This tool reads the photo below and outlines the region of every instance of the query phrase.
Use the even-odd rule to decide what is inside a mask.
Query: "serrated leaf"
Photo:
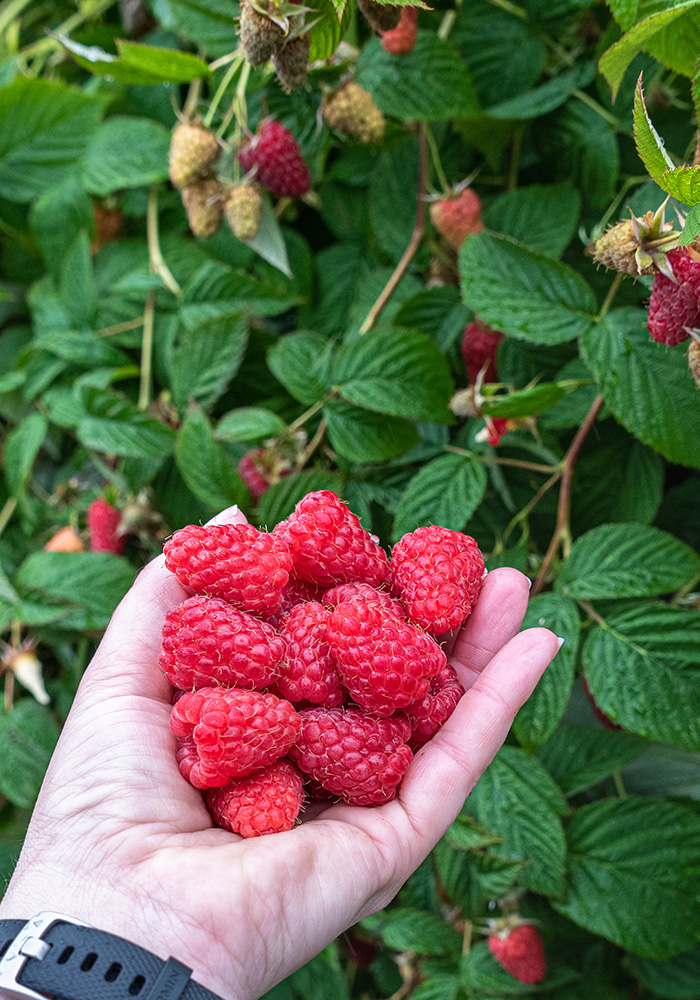
[[[605,626],[595,626],[584,644],[582,656],[584,672],[595,701],[609,717],[629,731],[689,750],[700,750],[700,690],[697,683],[697,673],[700,666],[700,614],[658,603],[636,605],[606,619]]]
[[[326,338],[319,334],[308,332],[302,332],[282,337],[267,353],[267,364],[273,374],[297,401],[309,406],[324,397],[328,380],[328,368],[332,345]]]
[[[595,299],[589,285],[572,269],[546,255],[529,249],[504,237],[484,233],[467,237],[460,253],[460,266],[462,289],[466,304],[486,323],[511,336],[546,344],[557,344],[582,335],[591,328],[596,307]]]
[[[412,137],[378,154],[369,189],[369,218],[373,233],[381,249],[397,262],[408,245],[415,224],[419,153],[417,140]]]
[[[338,454],[352,462],[360,463],[379,462],[402,455],[419,442],[419,434],[414,425],[404,418],[387,416],[354,406],[343,401],[330,401],[323,406],[323,416],[326,421],[328,436],[333,448]]]
[[[345,32],[348,25],[351,8],[346,4],[346,0],[314,0],[311,4],[315,13],[309,16],[316,22],[310,30],[311,44],[309,55],[309,62],[327,59],[333,54]]]
[[[204,61],[190,53],[164,47],[147,45],[123,39],[116,39],[116,45],[121,61],[170,83],[186,83],[209,75],[209,67]]]
[[[214,56],[223,56],[236,49],[237,35],[234,19],[237,10],[230,0],[206,0],[206,4],[199,0],[168,0],[168,7],[179,34],[197,43],[208,54]]]
[[[398,908],[379,912],[361,921],[361,926],[371,933],[379,935],[387,946],[400,952],[409,951],[429,955],[441,955],[458,954],[461,947],[461,936],[453,927],[434,915],[424,911],[405,908]]]
[[[566,902],[554,900],[552,905],[576,924],[636,954],[663,959],[694,946],[700,934],[700,913],[696,903],[698,880],[700,876],[700,816],[675,803],[629,797],[625,801],[606,799],[580,808],[566,826],[569,855]]]
[[[581,64],[563,72],[541,85],[528,92],[513,97],[489,108],[488,113],[490,118],[506,120],[530,120],[550,113],[565,103],[574,91],[589,86],[595,74],[594,66],[587,64]]]
[[[674,169],[674,165],[667,153],[663,142],[653,125],[647,111],[643,93],[642,76],[640,76],[635,89],[633,119],[635,141],[639,155],[651,177],[659,182],[666,171]]]
[[[700,468],[700,438],[695,431],[698,405],[697,388],[688,370],[687,360],[682,349],[667,348],[651,340],[646,328],[645,315],[640,309],[625,308],[611,312],[602,323],[584,333],[581,344],[584,359],[598,381],[601,394],[617,419],[643,442],[652,447],[673,462]]]
[[[671,535],[650,526],[631,523],[600,525],[576,540],[555,585],[561,593],[579,599],[592,599],[649,596],[670,592],[680,588],[700,575],[700,557],[689,547]]]
[[[184,481],[197,498],[216,510],[220,510],[233,504],[244,505],[248,502],[248,493],[243,482],[237,472],[236,464],[224,445],[220,444],[215,440],[211,426],[202,410],[195,406],[191,406],[178,433],[175,449],[175,461]]]
[[[576,230],[581,204],[580,194],[569,184],[535,185],[503,193],[487,206],[484,212],[484,222],[488,229],[516,240],[525,245],[558,258],[567,247]]]
[[[286,246],[280,225],[276,215],[267,199],[263,197],[259,229],[255,237],[245,243],[265,260],[289,278],[294,278],[290,268]]]
[[[14,427],[7,437],[4,448],[4,469],[10,495],[23,505],[27,503],[27,488],[34,463],[48,431],[48,422],[43,415],[35,412],[30,414]]]
[[[677,200],[689,206],[695,205],[700,202],[700,166],[681,166],[664,173],[658,181],[659,186]]]
[[[240,367],[248,340],[247,324],[241,316],[206,321],[196,327],[189,329],[180,328],[173,346],[169,364],[171,389],[174,403],[181,411],[185,410],[189,401],[194,400],[206,410],[210,408],[223,393]]]
[[[650,747],[648,741],[631,733],[614,731],[588,726],[569,723],[560,726],[546,741],[536,748],[538,758],[566,795],[572,796],[600,782],[639,757]]]
[[[656,996],[663,997],[667,1000],[695,1000],[698,994],[698,983],[700,983],[700,945],[693,950],[659,961],[633,955],[627,956],[631,973],[638,979],[642,986],[649,990]]]
[[[486,475],[483,465],[473,456],[451,454],[442,456],[426,464],[412,477],[397,506],[393,532],[394,540],[422,525],[436,524],[459,531],[463,529],[481,501],[486,488]]]
[[[231,411],[222,417],[215,429],[214,435],[217,440],[233,442],[242,441],[256,441],[277,436],[284,431],[286,424],[277,414],[263,408],[253,407],[246,407]]]
[[[0,757],[3,763],[0,769],[0,792],[15,805],[26,808],[32,806],[39,792],[44,775],[58,738],[59,730],[53,718],[46,708],[29,699],[23,699],[16,703],[10,712],[0,713]]]
[[[531,599],[521,628],[545,627],[566,640],[530,697],[517,714],[513,726],[514,734],[523,747],[530,749],[544,742],[554,732],[565,711],[570,695],[579,640],[580,620],[574,602],[557,594],[547,593]]]
[[[436,847],[433,853],[433,860],[440,885],[454,903],[460,907],[465,917],[473,919],[480,917],[489,901],[506,896],[514,887],[524,866],[522,862],[507,861],[484,852],[467,852],[454,850],[444,838]]]
[[[96,628],[105,627],[114,610],[133,582],[134,568],[124,559],[108,553],[68,553],[39,551],[31,554],[21,565],[16,578],[16,587],[31,591],[38,591],[55,600],[82,607],[95,614],[96,623],[92,627]]]
[[[547,383],[520,390],[515,390],[505,395],[487,396],[481,408],[482,413],[493,417],[506,418],[522,417],[541,413],[557,405],[566,393],[565,388],[553,383]]]
[[[451,846],[458,850],[473,850],[489,846],[499,841],[498,837],[476,822],[473,818],[461,813],[444,836]]]
[[[80,419],[77,426],[77,436],[85,447],[104,454],[133,458],[154,459],[164,458],[172,453],[175,442],[175,436],[172,429],[132,407],[120,412],[117,419],[106,417],[87,415]]]
[[[30,211],[31,226],[53,279],[57,284],[64,266],[66,247],[74,242],[81,230],[89,230],[92,224],[93,212],[91,201],[76,177],[69,177],[64,182],[49,189],[32,204]]]
[[[329,470],[319,469],[311,469],[284,478],[281,482],[270,487],[263,495],[258,506],[257,523],[270,530],[293,511],[296,503],[308,493],[314,491],[328,489],[342,497],[342,480],[338,474]]]
[[[142,186],[165,180],[168,175],[168,153],[171,135],[162,125],[152,120],[129,117],[114,117],[106,121],[89,141],[83,168],[83,180],[87,191],[94,194],[105,196],[117,190]]]
[[[679,241],[680,246],[687,246],[691,243],[697,240],[700,234],[700,204],[695,204],[689,211],[686,217],[684,226]]]

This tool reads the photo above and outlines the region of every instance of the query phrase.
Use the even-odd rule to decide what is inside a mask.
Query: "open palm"
[[[0,918],[26,918],[41,909],[54,909],[126,938],[165,958],[172,955],[193,968],[193,978],[228,1000],[257,997],[313,956],[348,926],[386,904],[441,837],[504,739],[516,713],[557,651],[557,638],[546,629],[519,630],[527,604],[528,580],[515,570],[499,569],[488,575],[477,608],[455,640],[451,660],[467,692],[443,730],[416,755],[393,802],[372,808],[332,804],[289,832],[247,841],[213,826],[199,792],[183,781],[175,760],[175,741],[169,729],[171,688],[156,665],[164,614],[188,596],[159,557],[146,567],[120,605],[83,680],[42,789],[15,875],[0,908]],[[234,510],[216,518],[219,523],[245,520]]]

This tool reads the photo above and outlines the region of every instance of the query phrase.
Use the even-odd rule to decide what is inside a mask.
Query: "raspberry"
[[[397,543],[392,552],[392,573],[394,582],[409,619],[430,633],[438,635],[457,628],[470,613],[477,600],[481,588],[484,569],[483,559],[474,539],[460,532],[438,526],[427,526],[406,535]]]
[[[380,34],[389,30],[396,28],[399,22],[401,13],[401,7],[393,5],[379,3],[374,0],[358,0],[358,7],[361,12],[374,32]]]
[[[244,0],[240,6],[239,39],[246,60],[254,67],[262,65],[270,59],[284,39],[284,31],[278,24],[265,14],[255,8],[248,0]]]
[[[191,232],[198,238],[206,238],[216,233],[220,225],[223,211],[222,190],[220,183],[214,178],[205,178],[183,188],[181,194]]]
[[[320,589],[307,581],[298,579],[291,576],[283,590],[279,609],[272,614],[266,616],[266,621],[274,627],[278,629],[281,622],[287,613],[293,609],[297,604],[313,601],[320,601],[322,593]]]
[[[672,224],[664,221],[665,202],[655,211],[651,210],[640,216],[618,222],[612,226],[587,248],[587,252],[597,264],[602,264],[607,268],[635,276],[643,274],[653,274],[664,270],[666,254],[677,246],[680,233],[674,230]]]
[[[224,209],[227,223],[235,236],[243,242],[252,240],[257,236],[260,225],[263,203],[259,186],[254,183],[244,183],[233,188],[227,198]]]
[[[301,726],[300,716],[289,703],[271,694],[233,689],[204,687],[195,692],[183,694],[172,708],[170,724],[173,733],[183,741],[177,758],[182,772],[195,787],[204,788],[224,785],[232,778],[238,778],[271,764],[287,753],[298,737]]]
[[[513,920],[519,918],[511,918],[503,929],[497,931],[488,937],[489,948],[497,962],[511,975],[520,982],[528,984],[538,984],[546,976],[546,962],[540,934],[536,927],[531,924],[521,923],[513,927]]]
[[[293,555],[295,575],[324,587],[329,587],[337,583],[360,581],[379,587],[389,576],[389,563],[386,554],[375,540],[361,525],[359,519],[332,491],[309,492],[296,506],[295,510],[287,519],[276,526],[273,533],[287,541]]]
[[[436,676],[432,678],[429,691],[423,698],[415,701],[402,710],[412,725],[412,736],[410,744],[414,750],[429,740],[452,714],[465,691],[458,679],[453,667],[446,665]]]
[[[44,546],[44,551],[63,552],[81,552],[85,550],[85,546],[76,529],[69,526],[65,526],[57,531]]]
[[[467,371],[470,383],[475,384],[479,372],[486,366],[483,382],[498,382],[498,374],[496,364],[496,359],[498,348],[505,334],[495,330],[480,320],[476,318],[466,326],[463,335],[461,350]]]
[[[667,261],[678,283],[660,273],[655,275],[648,313],[648,329],[652,337],[658,342],[672,346],[687,340],[689,335],[687,328],[696,328],[700,322],[700,262],[694,260],[689,254],[686,248],[678,248],[667,253]]]
[[[273,54],[272,61],[278,80],[284,91],[288,94],[293,90],[303,87],[307,79],[308,65],[311,42],[310,34],[294,36]]]
[[[400,619],[381,606],[356,599],[340,604],[330,615],[327,633],[331,654],[335,657],[342,682],[354,700],[366,712],[384,717],[426,696],[430,688],[430,680],[446,666],[446,656],[434,639],[409,622]]]
[[[431,221],[435,227],[455,249],[459,250],[468,235],[480,232],[485,228],[481,217],[481,204],[478,195],[470,188],[466,188],[456,196],[439,200],[431,205],[430,210]]]
[[[261,184],[274,195],[282,197],[294,197],[303,195],[309,190],[311,183],[309,171],[294,137],[288,129],[276,121],[266,121],[258,135],[241,147],[238,153],[239,162],[245,171],[249,171],[256,165],[258,169],[257,177]]]
[[[278,762],[247,777],[235,781],[223,788],[212,789],[206,793],[206,801],[216,824],[245,838],[260,836],[292,829],[304,801],[303,780],[291,763],[283,760]]]
[[[383,138],[385,130],[385,119],[370,94],[354,81],[348,81],[335,92],[324,105],[323,115],[329,126],[356,138],[363,143],[379,142]]]
[[[398,784],[414,756],[405,741],[410,737],[410,725],[407,720],[399,717],[388,719],[372,718],[357,710],[312,708],[301,711],[301,732],[289,755],[299,768],[327,791],[348,803],[358,805],[377,805],[389,801],[395,797]]]
[[[90,550],[94,552],[108,552],[118,555],[122,553],[126,543],[126,536],[120,532],[121,513],[103,498],[98,498],[90,504],[87,513],[87,523],[90,536]]]
[[[200,123],[192,121],[178,124],[172,135],[169,153],[169,167],[170,179],[175,187],[183,188],[206,176],[210,169],[221,153],[221,148],[214,134]]]
[[[195,592],[221,598],[246,611],[264,614],[273,612],[280,606],[281,594],[288,580],[292,565],[292,559],[285,541],[278,535],[262,532],[247,524],[226,524],[205,527],[192,525],[177,531],[165,544],[166,567],[185,585],[191,587]]]
[[[305,701],[331,708],[339,706],[344,700],[337,669],[326,636],[330,612],[318,602],[311,602],[296,605],[283,620],[280,627],[280,634],[286,644],[287,649],[286,656],[281,666],[280,675],[277,687],[283,697],[294,703]]]
[[[323,593],[322,602],[325,606],[333,608],[343,602],[353,600],[357,598],[384,608],[400,618],[405,618],[405,611],[399,601],[392,599],[386,591],[377,589],[367,584],[358,582],[337,585]]]
[[[272,627],[233,607],[221,599],[196,596],[168,612],[162,632],[162,645],[158,664],[172,685],[185,689],[229,685],[241,688],[262,689],[275,682],[279,674],[279,664],[285,653],[285,644]]]
[[[260,448],[250,450],[243,455],[240,460],[237,467],[237,471],[250,493],[257,502],[266,491],[270,484],[263,474],[258,464],[260,457],[264,455],[264,449]]]
[[[402,7],[398,26],[383,33],[381,40],[382,47],[390,54],[398,56],[409,54],[414,48],[417,38],[417,30],[418,8],[414,7]]]

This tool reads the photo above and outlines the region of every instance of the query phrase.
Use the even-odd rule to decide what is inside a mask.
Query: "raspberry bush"
[[[26,3],[0,4],[0,436],[0,625],[4,704],[0,717],[0,879],[10,874],[53,745],[98,638],[138,568],[167,544],[172,570],[204,591],[170,614],[160,661],[175,685],[188,691],[173,704],[180,768],[199,781],[220,824],[254,835],[290,826],[304,794],[293,758],[306,761],[307,789],[328,747],[353,731],[341,702],[348,687],[377,708],[371,663],[335,668],[338,648],[349,649],[359,606],[363,628],[387,621],[417,647],[442,626],[451,583],[425,597],[432,540],[444,528],[475,538],[489,568],[515,565],[534,580],[526,625],[546,624],[567,641],[448,834],[388,908],[359,925],[272,992],[274,1000],[380,997],[475,1000],[539,991],[558,1000],[693,1000],[700,988],[700,725],[699,345],[698,5],[670,0],[470,0],[425,7],[339,0],[295,3],[169,0]],[[400,781],[409,751],[445,720],[462,692],[438,657],[424,674],[411,673],[403,720],[358,714],[372,766],[357,761],[357,795],[375,803]],[[192,732],[264,714],[269,726],[246,764],[212,742],[202,757]],[[211,543],[215,569],[198,561],[197,526],[235,502],[254,526]],[[288,520],[299,500],[333,490],[361,520],[335,512],[320,533],[314,508]],[[231,691],[225,694],[199,676],[203,647]],[[392,568],[366,531],[388,551],[405,536]],[[466,541],[455,548],[450,567],[471,556]],[[419,556],[405,572],[404,554],[418,546]],[[294,649],[281,678],[282,644]],[[329,794],[348,793],[343,772]],[[363,572],[337,575],[348,560]],[[291,559],[305,571],[289,580]]]

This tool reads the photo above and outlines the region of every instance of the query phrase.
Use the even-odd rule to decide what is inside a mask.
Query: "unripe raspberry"
[[[235,186],[227,196],[224,209],[227,223],[236,237],[242,241],[249,241],[255,238],[259,230],[262,210],[262,197],[259,186],[254,183],[246,183]]]
[[[170,178],[174,186],[181,188],[187,187],[207,174],[221,153],[221,148],[214,134],[200,123],[191,121],[178,124],[172,135],[169,156],[169,168]]]
[[[247,777],[235,780],[223,788],[210,789],[206,794],[206,801],[215,822],[220,826],[245,838],[292,830],[305,798],[301,776],[289,761],[280,761]]]
[[[122,553],[126,543],[126,536],[120,532],[121,513],[103,498],[98,498],[90,504],[87,514],[87,522],[90,538],[90,550],[94,552],[108,552],[118,555]]]
[[[485,367],[483,382],[498,382],[498,374],[496,364],[496,359],[498,348],[505,334],[493,329],[479,319],[475,319],[465,327],[461,345],[461,351],[467,370],[470,384],[475,384],[480,371]]]
[[[666,254],[678,246],[680,232],[675,231],[671,223],[666,223],[664,219],[664,204],[655,212],[650,210],[642,216],[624,220],[612,226],[586,249],[594,261],[616,271],[636,276],[642,274],[667,273]]]
[[[329,126],[356,138],[364,143],[379,142],[383,138],[385,130],[385,120],[383,114],[376,105],[371,95],[358,84],[351,80],[346,83],[330,97],[324,106],[323,115]]]
[[[697,339],[692,339],[688,351],[688,363],[690,372],[698,388],[700,388],[700,343]]]
[[[401,14],[401,7],[393,5],[379,3],[374,0],[358,0],[358,7],[361,12],[374,32],[378,34],[394,29],[398,25]]]
[[[307,79],[309,55],[311,43],[310,34],[296,36],[289,40],[272,55],[272,62],[279,81],[284,91],[289,94],[293,90],[303,87]]]
[[[269,17],[255,8],[248,0],[243,0],[240,6],[239,41],[245,57],[252,67],[256,67],[268,62],[284,39],[284,32],[281,26],[276,23]]]
[[[296,140],[290,131],[277,121],[266,121],[262,127],[258,135],[241,147],[238,153],[239,162],[246,172],[257,166],[257,178],[262,185],[273,194],[280,197],[295,197],[303,195],[310,189],[311,177]]]
[[[398,56],[409,54],[414,48],[417,38],[418,7],[402,7],[398,25],[394,28],[383,33],[381,41],[382,47],[390,54]]]
[[[430,207],[430,217],[435,228],[455,249],[459,250],[468,235],[483,232],[484,226],[481,215],[481,204],[478,195],[470,188],[465,188],[457,196],[443,199],[432,203]]]
[[[75,528],[69,526],[65,526],[57,531],[44,546],[44,551],[55,552],[81,552],[85,550],[85,546],[79,534]]]
[[[215,234],[220,225],[223,211],[222,190],[220,183],[214,178],[206,178],[182,188],[181,195],[191,232],[198,238],[206,238]]]

